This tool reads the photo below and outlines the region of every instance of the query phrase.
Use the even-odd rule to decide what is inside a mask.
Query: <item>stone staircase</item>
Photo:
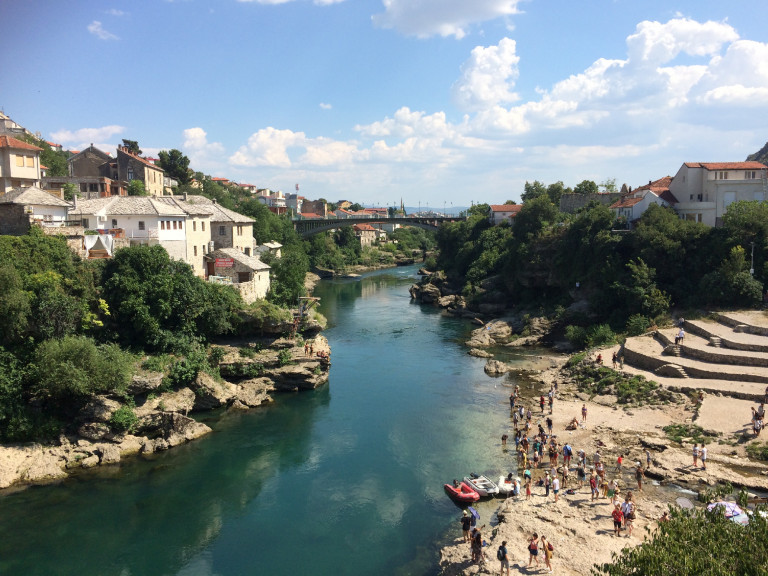
[[[662,329],[639,337],[628,338],[624,347],[624,361],[629,370],[651,373],[647,377],[656,380],[670,388],[682,391],[705,390],[752,401],[762,401],[768,384],[768,315],[758,312],[742,312],[738,313],[720,313],[709,318],[685,322],[686,337],[678,344],[674,344],[679,328]]]

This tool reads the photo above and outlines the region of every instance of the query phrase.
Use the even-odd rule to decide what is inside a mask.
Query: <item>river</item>
[[[512,453],[502,453],[499,437],[509,426],[508,394],[513,379],[491,379],[483,373],[484,360],[471,357],[463,345],[472,325],[410,302],[408,287],[416,279],[414,266],[368,273],[359,279],[322,281],[315,290],[330,326],[324,333],[333,349],[329,385],[314,391],[276,396],[276,403],[244,413],[207,415],[204,419],[215,432],[200,440],[151,457],[130,459],[117,466],[82,474],[56,485],[36,487],[0,496],[0,575],[144,576],[148,575],[229,576],[265,574],[345,574],[420,575],[437,574],[438,543],[459,534],[458,509],[446,496],[441,485],[470,472],[497,474],[512,468]],[[526,351],[516,361],[526,362]],[[483,522],[490,520],[485,506]]]

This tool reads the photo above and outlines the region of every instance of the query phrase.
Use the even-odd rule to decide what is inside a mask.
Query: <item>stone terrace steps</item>
[[[764,352],[768,353],[768,338],[753,334],[734,332],[733,327],[729,326],[710,320],[686,320],[685,324],[685,328],[687,335],[694,334],[709,340],[714,345],[714,340],[720,340],[720,346],[728,349],[760,352]]]
[[[751,366],[768,368],[768,352],[735,350],[723,348],[716,348],[710,345],[710,341],[694,334],[688,332],[683,342],[677,346],[673,344],[678,329],[662,329],[657,331],[655,336],[667,350],[679,349],[681,356],[692,359],[715,364],[723,364],[747,367]]]
[[[728,365],[705,361],[687,357],[674,358],[674,364],[680,366],[691,379],[701,379],[743,383],[748,382],[762,384],[762,387],[757,387],[762,398],[765,385],[768,384],[768,366]],[[625,363],[652,372],[665,365],[670,364],[667,357],[662,356],[663,344],[652,337],[643,336],[628,338],[625,345]],[[682,349],[686,353],[686,344]],[[740,388],[735,386],[735,391]]]
[[[735,331],[759,336],[768,337],[768,315],[762,311],[743,311],[739,312],[721,312],[717,314],[719,322],[732,327]]]

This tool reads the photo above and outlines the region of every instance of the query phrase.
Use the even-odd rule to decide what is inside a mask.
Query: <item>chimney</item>
[[[73,207],[76,209],[78,206],[78,194],[74,194],[73,197]]]

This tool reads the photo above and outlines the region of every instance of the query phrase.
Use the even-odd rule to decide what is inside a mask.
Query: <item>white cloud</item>
[[[486,47],[478,46],[473,49],[470,58],[461,67],[461,78],[453,85],[454,99],[461,107],[471,110],[515,101],[519,98],[511,89],[519,74],[517,66],[520,59],[516,52],[516,41],[504,37],[496,46]]]
[[[208,142],[207,133],[199,126],[183,130],[183,139],[182,150],[190,159],[190,165],[194,170],[206,172],[216,172],[225,166],[225,150],[223,144],[216,142]]]
[[[98,128],[82,128],[74,131],[68,130],[63,130],[51,133],[51,136],[55,141],[64,145],[80,148],[88,147],[91,143],[104,142],[125,131],[125,127],[117,125],[111,125]]]
[[[121,10],[117,9],[111,9],[107,11],[107,15],[108,14],[112,16],[119,17],[125,16],[127,13]]]
[[[324,110],[328,110],[332,109],[332,105],[328,103],[321,102],[319,105],[320,108]]]
[[[690,19],[678,18],[664,23],[645,21],[637,25],[635,34],[628,36],[629,59],[637,63],[648,63],[655,66],[670,62],[682,52],[692,56],[709,56],[717,53],[723,45],[738,39],[738,34],[730,25],[711,21],[700,23]]]
[[[236,153],[229,158],[230,163],[236,166],[246,166],[253,167],[257,166],[290,167],[292,162],[287,149],[305,145],[306,137],[304,133],[276,129],[272,127],[267,127],[251,135],[246,145],[240,147]]]
[[[463,38],[469,25],[519,13],[517,8],[518,0],[383,0],[385,11],[372,17],[374,24],[383,28],[393,28],[404,34],[423,38],[438,35],[445,37],[453,36],[458,39]]]
[[[92,23],[87,26],[89,32],[97,37],[102,40],[115,40],[120,39],[116,35],[109,32],[102,27],[102,22],[94,20]]]

